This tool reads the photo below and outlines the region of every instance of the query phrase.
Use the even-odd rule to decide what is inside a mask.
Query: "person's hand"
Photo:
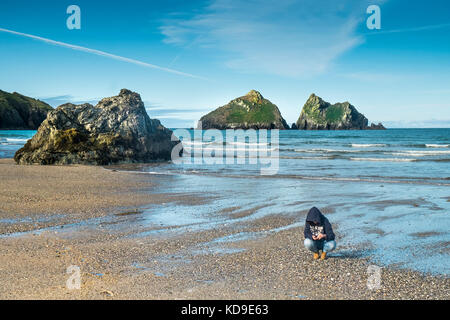
[[[320,234],[317,236],[317,240],[320,240],[327,237],[326,236],[325,234]]]
[[[314,240],[318,240],[318,237],[313,235],[312,238]]]

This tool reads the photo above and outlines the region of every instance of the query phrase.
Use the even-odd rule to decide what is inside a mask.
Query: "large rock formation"
[[[372,124],[364,129],[369,130],[386,130],[386,129],[382,123],[377,123],[379,124],[370,123]]]
[[[257,91],[252,90],[246,95],[235,99],[229,102],[227,105],[220,107],[204,116],[200,119],[203,129],[209,129],[213,128],[222,130],[227,129],[289,129],[288,125],[281,115],[277,106],[266,99]]]
[[[158,160],[169,160],[171,156],[171,150],[178,141],[171,141],[172,132],[161,125],[159,121],[150,119],[139,94],[123,89],[118,96],[103,99],[95,107],[89,104],[75,105],[69,103],[60,106],[49,113],[46,120],[41,124],[36,135],[21,149],[16,152],[14,159],[19,164],[91,164],[104,165],[114,163],[147,162]]]
[[[314,94],[312,94],[306,102],[296,123],[297,128],[300,130],[367,130],[365,129],[380,130],[385,129],[383,125],[381,124],[368,126],[368,119],[362,114],[357,111],[355,107],[348,102],[338,103],[332,105]]]
[[[39,100],[24,96],[15,92],[11,94],[0,90],[0,129],[7,130],[36,130],[45,119],[49,111],[54,110],[51,106]]]

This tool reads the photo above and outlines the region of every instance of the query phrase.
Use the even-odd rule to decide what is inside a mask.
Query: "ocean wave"
[[[125,172],[130,173],[144,174],[153,175],[174,175],[177,173],[172,171],[167,170],[163,171],[154,171],[136,170],[128,170],[114,169],[116,170]],[[105,169],[108,170],[112,170],[110,169]]]
[[[352,142],[351,147],[363,148],[374,147],[384,147],[388,145],[386,144],[353,144]]]
[[[359,182],[383,183],[406,184],[420,184],[442,186],[450,186],[450,184],[441,182],[433,181],[427,181],[428,179],[417,181],[406,180],[398,179],[394,179],[391,177],[383,177],[372,179],[374,178],[350,177],[340,177],[318,176],[308,176],[287,174],[287,175],[264,176],[270,178],[287,178],[296,179],[317,180],[336,181]],[[262,176],[257,176],[254,178],[259,178]]]
[[[449,144],[426,144],[424,145],[428,148],[449,148],[450,146]]]
[[[357,139],[363,138],[363,136],[361,135],[334,135],[330,138],[335,139],[348,139],[352,138]],[[323,136],[318,136],[321,138],[323,138]],[[325,130],[324,132],[326,132]]]
[[[400,147],[419,148],[450,148],[450,144],[437,144],[439,143],[433,144],[415,143],[405,143],[403,144],[394,144],[388,145],[386,146],[396,147]]]
[[[415,153],[413,152],[409,153],[403,152],[385,152],[384,154],[395,156],[419,157],[422,157],[429,156],[429,155],[421,153]]]
[[[401,150],[397,152],[399,153],[406,154],[418,154],[426,156],[441,155],[443,155],[450,154],[450,150]]]
[[[373,175],[367,175],[363,176],[359,176],[362,178],[373,178],[377,179],[382,178],[386,178],[398,180],[409,180],[428,181],[426,180],[433,181],[450,181],[450,177],[435,177],[415,176],[391,176]]]
[[[171,172],[163,172],[149,171],[145,171],[147,172],[143,172],[150,175],[172,175],[175,173]]]
[[[446,158],[444,159],[433,159],[427,161],[436,162],[450,162],[450,158]]]
[[[221,152],[221,150],[224,154],[228,152],[236,152],[234,151],[241,152],[239,151],[248,152],[269,152],[276,151],[279,149],[277,148],[268,148],[264,147],[258,148],[246,148],[224,147],[220,146],[214,147],[205,147],[201,149],[201,150],[186,146],[183,148],[187,150],[187,151],[191,150],[200,152],[201,151],[214,151]]]
[[[319,140],[312,140],[308,141],[302,140],[298,140],[294,141],[294,143],[304,145],[308,144],[323,145],[330,145],[330,141],[325,141],[321,140],[317,139]],[[281,137],[280,140],[279,145],[282,146],[292,146],[292,143],[290,143],[282,142]]]
[[[20,143],[25,143],[29,140],[28,139],[18,138],[6,138],[6,142],[11,143],[11,142],[15,143],[19,142]]]
[[[281,159],[289,159],[310,160],[332,160],[337,158],[333,156],[322,156],[312,157],[314,156],[308,157],[309,156],[301,157],[297,157],[283,156],[278,157]]]
[[[267,143],[254,143],[240,142],[236,142],[232,141],[234,142],[227,142],[225,143],[231,145],[235,145],[242,146],[240,145],[249,146],[266,146],[269,144]]]
[[[255,174],[257,175],[245,175],[245,178],[248,179],[295,179],[308,180],[331,181],[358,182],[381,183],[408,184],[416,184],[442,186],[450,186],[450,183],[441,182],[433,180],[425,179],[424,180],[414,179],[409,180],[410,177],[404,177],[407,179],[399,179],[392,177],[368,178],[361,177],[331,176],[311,176],[292,174],[261,175]],[[205,175],[209,175],[219,177],[239,178],[243,178],[244,175],[240,174],[236,174],[232,171],[223,170],[225,172],[181,172],[185,174]]]
[[[391,162],[414,162],[418,160],[419,159],[409,158],[360,158],[350,157],[349,160],[356,161],[372,161]]]
[[[192,141],[186,140],[188,141],[182,141],[182,144],[185,145],[185,144],[190,145],[206,145],[211,144],[217,141],[208,142],[206,141]]]
[[[183,145],[190,145],[199,146],[215,144],[218,145],[228,145],[247,146],[267,146],[270,144],[266,143],[259,143],[237,142],[233,141],[229,142],[223,141],[200,141],[194,140],[196,141],[192,141],[186,140],[188,141],[182,141]]]
[[[386,151],[382,150],[368,150],[348,149],[327,149],[320,148],[316,149],[283,149],[280,151],[292,151],[300,153],[345,153],[343,154],[352,153],[383,153]]]

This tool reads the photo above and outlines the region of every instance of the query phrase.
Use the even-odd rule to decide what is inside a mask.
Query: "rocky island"
[[[303,107],[299,118],[293,128],[301,130],[384,130],[385,128],[380,122],[378,125],[372,124],[368,127],[368,119],[363,114],[359,113],[355,107],[348,102],[332,104],[330,104],[314,94],[311,95]]]
[[[170,160],[172,148],[179,142],[171,140],[172,132],[164,127],[158,120],[150,119],[139,94],[123,88],[117,96],[103,99],[95,106],[88,104],[76,105],[69,103],[62,105],[50,112],[39,128],[37,134],[16,152],[14,159],[18,164],[39,164],[43,165],[60,164],[86,164],[105,165],[115,163],[150,162],[156,160]]]
[[[201,118],[202,129],[217,129],[221,130],[230,129],[289,129],[289,126],[283,118],[277,106],[265,98],[258,91],[252,90],[247,95],[234,99],[224,106],[220,107]]]
[[[0,90],[0,130],[36,130],[45,119],[49,111],[54,110],[51,106],[39,100],[22,95],[16,92],[10,93]]]

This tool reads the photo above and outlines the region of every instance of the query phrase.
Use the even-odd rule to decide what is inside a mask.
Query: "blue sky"
[[[162,1],[42,1],[2,0],[0,4],[0,28],[103,52],[98,55],[83,49],[79,50],[8,32],[0,31],[0,89],[11,92],[15,91],[44,100],[55,106],[67,102],[95,102],[100,98],[115,95],[124,87],[140,93],[152,118],[158,118],[168,127],[191,127],[200,116],[255,88],[278,106],[289,124],[296,121],[307,98],[313,92],[331,103],[349,101],[374,122],[381,121],[392,127],[450,127],[450,5],[449,1],[363,0],[309,0],[249,1],[227,0],[189,1],[168,0]],[[381,30],[370,30],[366,27],[367,7],[373,3],[381,7]],[[77,4],[81,10],[81,30],[69,30],[66,26],[67,6]],[[154,68],[148,64],[166,69]]]

